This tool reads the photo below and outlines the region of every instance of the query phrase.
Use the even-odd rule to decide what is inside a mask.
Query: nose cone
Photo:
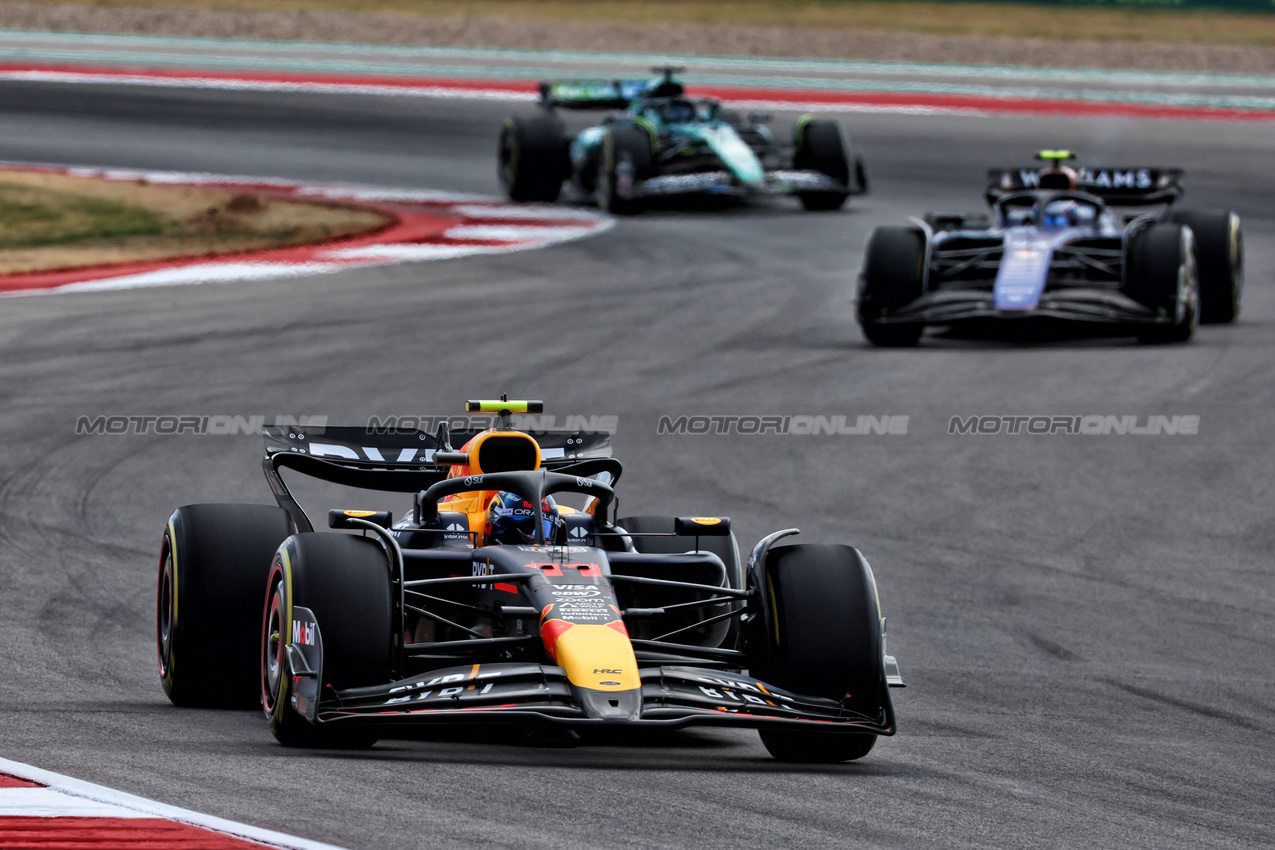
[[[765,182],[765,171],[763,165],[748,145],[744,143],[733,129],[726,125],[700,127],[699,133],[727,169],[742,183],[749,186],[759,187]]]
[[[642,701],[640,689],[628,691],[610,692],[595,691],[582,688],[575,688],[580,705],[589,717],[603,720],[618,721],[637,720],[641,714]]]

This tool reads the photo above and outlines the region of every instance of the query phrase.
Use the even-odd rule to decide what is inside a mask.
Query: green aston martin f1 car
[[[678,68],[656,68],[657,78],[645,80],[584,80],[541,83],[539,113],[506,119],[501,133],[498,152],[498,175],[503,188],[512,201],[554,202],[562,195],[565,183],[576,200],[595,199],[599,207],[613,213],[634,213],[650,198],[683,195],[796,195],[807,210],[836,210],[851,196],[867,193],[868,181],[862,158],[853,152],[840,124],[804,116],[796,124],[791,145],[777,142],[766,123],[770,117],[764,113],[740,114],[711,99],[687,99],[683,85],[673,78]],[[602,122],[570,136],[556,111],[560,109],[612,111]]]

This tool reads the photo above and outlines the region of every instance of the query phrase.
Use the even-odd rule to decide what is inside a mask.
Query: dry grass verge
[[[0,170],[0,274],[29,273],[187,257],[212,256],[301,245],[363,234],[390,224],[390,217],[375,211],[206,188],[149,184],[141,181],[120,181],[47,172]]]

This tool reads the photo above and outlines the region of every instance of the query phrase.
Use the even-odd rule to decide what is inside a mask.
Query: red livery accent
[[[541,625],[541,635],[547,652],[556,662],[556,645],[560,636],[571,628],[573,624],[560,620],[548,620]]]

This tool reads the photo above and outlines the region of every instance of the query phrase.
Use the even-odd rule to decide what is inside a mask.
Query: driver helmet
[[[1092,209],[1073,200],[1059,200],[1048,203],[1042,212],[1041,223],[1043,227],[1066,227],[1092,223],[1093,217]]]
[[[520,545],[532,543],[535,539],[535,512],[533,503],[514,493],[502,491],[495,495],[489,505],[485,532],[486,544]],[[546,495],[542,502],[545,541],[552,543],[559,523],[559,514],[554,500]]]
[[[1079,175],[1075,169],[1062,165],[1053,167],[1041,169],[1038,173],[1037,188],[1070,191],[1076,191],[1080,184]]]
[[[695,120],[696,112],[694,104],[685,100],[678,99],[669,101],[665,106],[663,112],[664,120],[671,123],[687,123]]]

